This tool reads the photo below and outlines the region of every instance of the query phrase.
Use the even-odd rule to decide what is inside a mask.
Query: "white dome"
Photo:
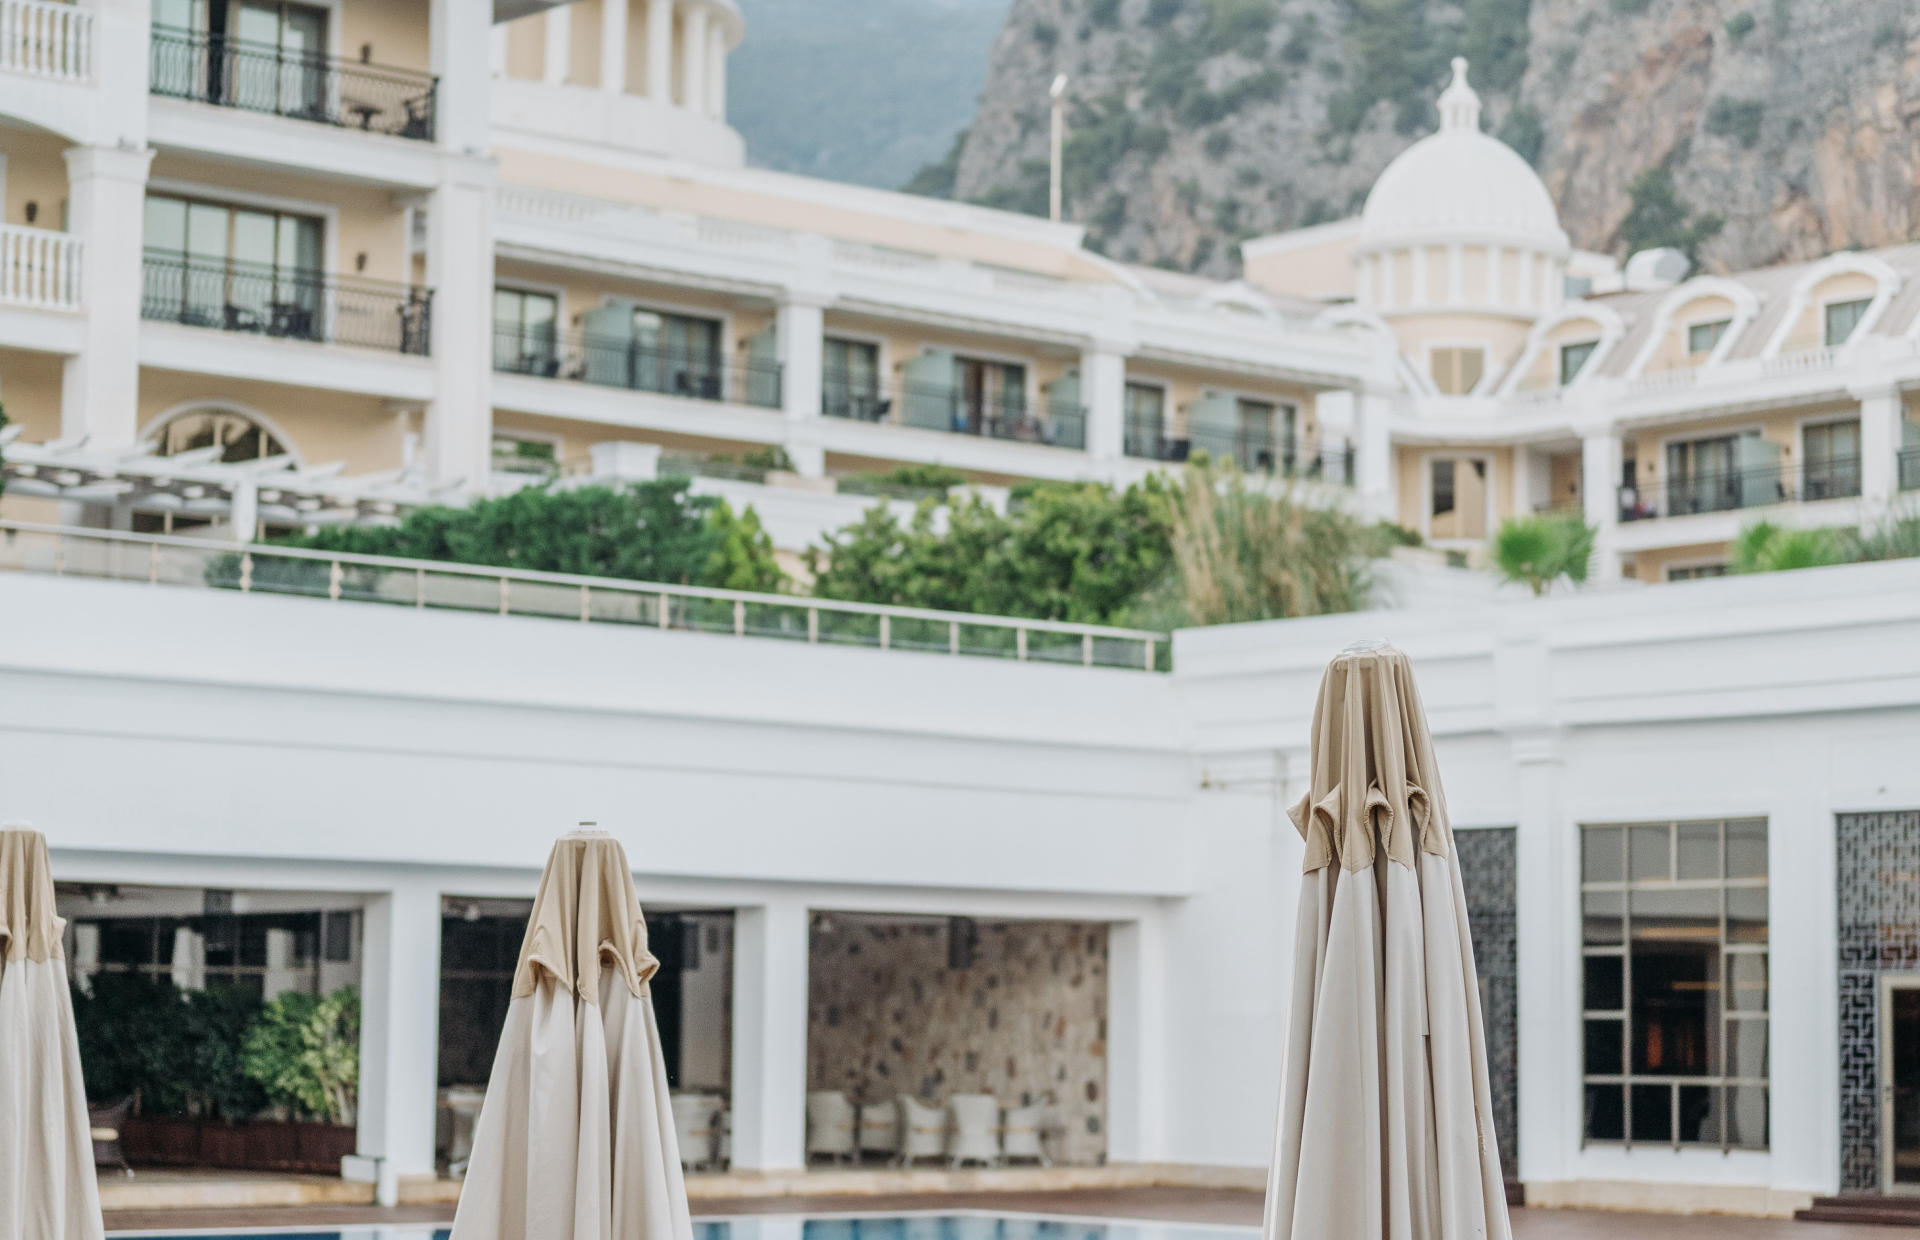
[[[1517,247],[1561,251],[1569,246],[1552,200],[1540,177],[1514,150],[1479,129],[1480,99],[1466,82],[1466,60],[1453,60],[1454,80],[1440,98],[1442,128],[1399,154],[1378,177],[1364,206],[1358,248],[1370,250],[1429,242],[1480,239]]]

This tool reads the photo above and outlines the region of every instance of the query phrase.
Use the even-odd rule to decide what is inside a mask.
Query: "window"
[[[962,424],[957,428],[975,434],[1010,436],[1025,419],[1026,368],[1019,364],[955,357],[955,372],[959,403],[957,420]]]
[[[1584,1140],[1591,1142],[1765,1149],[1768,1145],[1768,843],[1766,819],[1584,825],[1582,835]]]
[[[1824,309],[1824,344],[1829,347],[1845,344],[1864,318],[1872,299],[1858,299],[1827,304]]]
[[[225,410],[208,410],[183,413],[168,420],[154,435],[156,455],[169,456],[219,445],[221,449],[218,460],[223,463],[254,461],[289,455],[289,449],[271,433],[243,414]]]
[[[1714,564],[1669,566],[1666,571],[1666,580],[1672,582],[1721,577],[1728,575],[1728,566],[1723,563]]]
[[[1429,460],[1430,506],[1428,536],[1436,540],[1481,540],[1488,534],[1488,463],[1483,457],[1436,457]]]
[[[559,370],[557,347],[558,299],[552,294],[497,287],[494,294],[494,368],[498,371],[553,377]]]
[[[558,446],[553,440],[522,437],[503,433],[497,433],[492,437],[491,468],[496,473],[553,477],[559,473]]]
[[[721,392],[721,321],[673,313],[636,309],[633,321],[633,338],[640,389],[693,396],[705,399],[719,399]]]
[[[1860,424],[1857,417],[1803,427],[1803,499],[1812,500],[1857,496],[1861,488],[1861,461]]]
[[[311,339],[321,339],[322,221],[313,217],[155,193],[145,200],[143,314],[147,317]]]
[[[204,37],[208,50],[192,56],[175,53],[155,56],[152,87],[156,93],[194,98],[283,115],[325,119],[329,116],[327,9],[318,6],[262,0],[153,0],[153,25],[162,31],[183,32]],[[225,54],[207,54],[217,45]]]
[[[1668,443],[1666,453],[1666,481],[1670,516],[1725,510],[1739,507],[1740,482],[1734,467],[1735,435]]]
[[[1718,344],[1730,324],[1730,320],[1721,319],[1712,321],[1692,324],[1687,327],[1687,353],[1691,356],[1710,354]]]
[[[1168,443],[1165,434],[1165,388],[1155,385],[1127,382],[1124,391],[1125,408],[1124,451],[1126,455],[1156,459],[1167,459]]]
[[[1558,381],[1562,387],[1572,383],[1597,349],[1598,341],[1583,341],[1560,346]]]
[[[236,914],[210,904],[201,915],[146,917],[74,917],[75,936],[85,927],[98,934],[98,955],[93,965],[76,967],[90,977],[102,973],[130,973],[169,980],[189,992],[233,987],[267,1000],[288,992],[320,994],[320,945],[322,912]]]
[[[1429,352],[1430,373],[1439,392],[1448,395],[1468,395],[1478,384],[1484,373],[1485,349],[1478,346],[1466,347],[1436,347]]]
[[[879,420],[888,412],[882,405],[879,389],[879,346],[871,342],[828,337],[824,339],[822,409],[827,416],[852,417],[864,420]]]

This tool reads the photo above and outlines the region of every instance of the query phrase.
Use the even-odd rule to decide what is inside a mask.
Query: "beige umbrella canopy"
[[[0,828],[0,1236],[25,1240],[99,1240],[102,1227],[82,1073],[61,939],[64,924],[55,914],[55,894],[44,837],[29,828]]]
[[[624,851],[609,834],[581,831],[558,839],[547,863],[518,961],[508,1013],[477,1127],[451,1240],[691,1240],[691,1225],[669,1103],[666,1073],[647,984],[658,963],[648,952],[646,930]]]
[[[1290,1018],[1276,1151],[1267,1194],[1266,1240],[1508,1240],[1511,1234],[1495,1140],[1484,1036],[1462,883],[1430,735],[1408,658],[1392,646],[1364,645],[1337,655],[1323,676],[1312,725],[1310,789],[1290,813],[1306,844],[1297,920]]]

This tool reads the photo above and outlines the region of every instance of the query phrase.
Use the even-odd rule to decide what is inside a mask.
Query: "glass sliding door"
[[[1735,436],[1719,437],[1669,443],[1666,451],[1668,514],[1675,515],[1728,510],[1739,506],[1737,479],[1735,473]]]
[[[1879,1007],[1880,1056],[1882,1191],[1891,1194],[1920,1194],[1920,974],[1889,974],[1882,977]]]
[[[824,341],[822,409],[827,416],[874,420],[884,416],[879,391],[878,345],[870,342],[828,337]]]
[[[557,299],[554,295],[515,289],[499,288],[494,292],[494,368],[499,371],[552,377],[558,370],[557,335]]]
[[[636,310],[634,317],[635,379],[636,388],[704,399],[721,398],[721,321],[671,313]]]
[[[1857,496],[1861,491],[1860,463],[1861,459],[1860,426],[1858,418],[1804,427],[1803,435],[1803,499],[1812,500]]]
[[[145,203],[143,316],[199,325],[311,339],[325,338],[324,278],[321,271],[322,225],[319,219],[294,214],[151,194]]]

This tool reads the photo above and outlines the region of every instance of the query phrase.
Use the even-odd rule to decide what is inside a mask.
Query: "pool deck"
[[[889,1196],[702,1199],[692,1205],[695,1216],[783,1213],[890,1212],[967,1209],[1256,1226],[1262,1219],[1262,1195],[1241,1190],[1146,1187],[1054,1192]],[[1720,1216],[1683,1216],[1551,1210],[1516,1210],[1512,1219],[1517,1240],[1699,1240],[1920,1240],[1920,1228],[1789,1222]],[[107,1231],[249,1227],[269,1228],[448,1222],[454,1213],[450,1204],[406,1207],[314,1206],[286,1209],[163,1210],[108,1213]]]

